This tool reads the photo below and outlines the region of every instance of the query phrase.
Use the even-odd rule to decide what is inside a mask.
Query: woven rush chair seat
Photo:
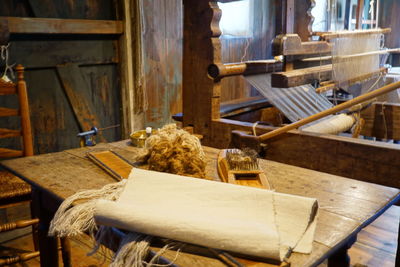
[[[31,196],[31,186],[16,176],[9,172],[4,170],[0,170],[0,205],[6,205],[12,203],[16,201],[26,201],[30,200]]]

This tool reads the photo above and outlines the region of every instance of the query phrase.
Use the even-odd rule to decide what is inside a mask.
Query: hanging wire
[[[15,63],[10,65],[9,64],[8,62],[9,58],[9,50],[10,43],[6,44],[8,45],[4,45],[0,46],[1,52],[1,59],[5,61],[5,68],[3,74],[1,78],[6,81],[10,81],[10,80],[7,75],[7,73],[8,71],[10,75],[13,80],[15,77],[14,73],[13,68],[15,65]]]

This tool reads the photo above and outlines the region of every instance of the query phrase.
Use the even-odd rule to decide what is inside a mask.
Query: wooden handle
[[[390,84],[370,92],[357,97],[353,99],[311,116],[303,119],[296,122],[264,134],[258,137],[260,141],[265,141],[271,138],[287,132],[291,130],[296,129],[299,127],[327,116],[338,112],[369,100],[399,88],[400,86],[400,82],[396,82],[391,84]]]

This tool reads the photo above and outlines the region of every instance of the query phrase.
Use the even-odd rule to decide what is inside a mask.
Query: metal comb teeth
[[[246,148],[242,150],[238,149],[228,149],[226,152],[226,157],[230,170],[236,170],[241,171],[239,170],[245,171],[258,170],[259,168],[257,157],[257,153],[254,150]]]

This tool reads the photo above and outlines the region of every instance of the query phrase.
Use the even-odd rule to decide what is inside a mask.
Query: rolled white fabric
[[[339,115],[334,115],[324,119],[324,120],[314,123],[316,124],[308,125],[305,126],[300,130],[304,131],[320,133],[327,134],[338,134],[345,131],[349,130],[353,125],[355,121],[354,117],[345,114],[341,114]]]
[[[255,256],[279,260],[283,260],[291,248],[298,252],[307,253],[311,252],[318,207],[316,199],[277,193],[272,191],[193,178],[138,169],[133,169],[126,186],[120,198],[116,202],[103,200],[96,202],[95,219],[98,224],[110,226],[141,233],[168,238],[184,242]]]

